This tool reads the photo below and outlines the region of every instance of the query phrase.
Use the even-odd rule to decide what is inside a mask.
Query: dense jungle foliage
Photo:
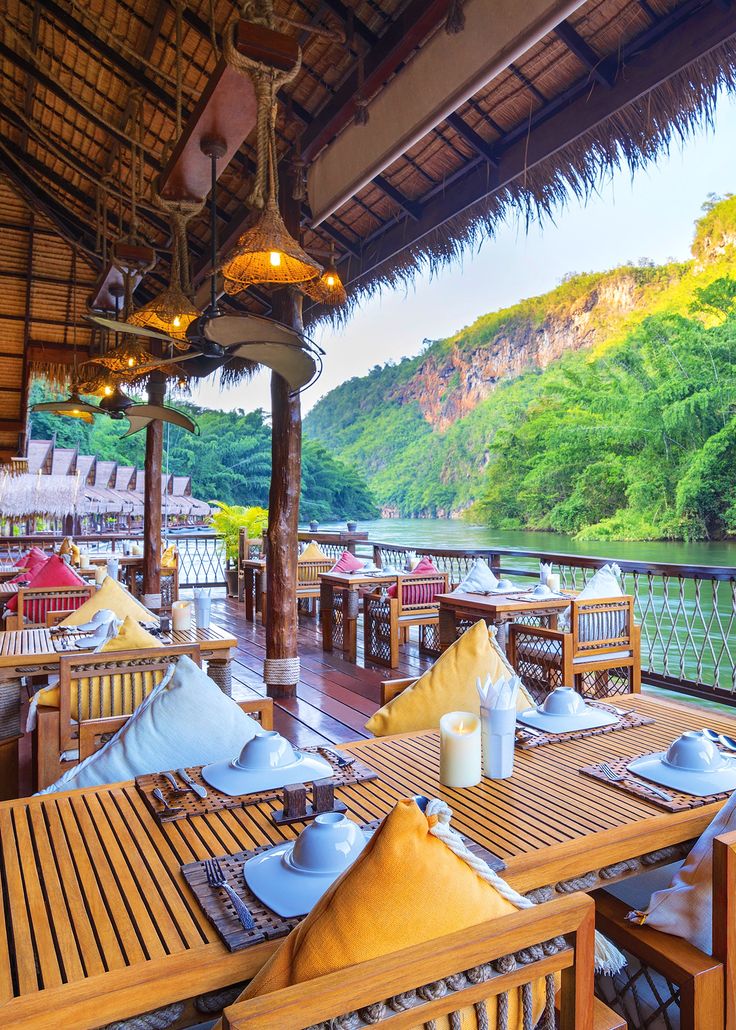
[[[263,412],[223,411],[203,409],[187,403],[176,403],[199,424],[198,437],[173,425],[164,425],[164,465],[171,474],[191,476],[193,494],[204,501],[214,499],[233,504],[267,506],[271,471],[271,428]],[[300,516],[301,520],[366,519],[376,516],[375,502],[363,476],[333,456],[318,441],[306,440],[303,449],[303,471]],[[99,416],[91,426],[76,420],[35,412],[31,418],[32,438],[49,440],[55,433],[57,446],[78,448],[80,453],[95,454],[100,458],[143,467],[145,454],[145,431],[121,440],[128,424]],[[59,395],[38,381],[32,387],[30,403],[54,398]]]
[[[403,515],[434,515],[460,511],[497,529],[521,528],[572,533],[586,539],[699,539],[736,533],[736,197],[710,198],[696,227],[691,261],[658,266],[646,261],[606,273],[569,276],[555,291],[482,318],[449,340],[430,342],[419,356],[374,369],[368,376],[348,381],[321,400],[305,422],[308,435],[329,444],[337,457],[364,471],[379,503]],[[592,311],[593,345],[565,353],[542,370],[532,367],[513,378],[502,379],[473,409],[446,426],[435,425],[422,408],[422,376],[442,365],[443,355],[471,352],[476,362],[502,339],[521,341],[555,319],[563,326],[570,311]],[[615,296],[616,284],[636,292],[636,303],[619,317],[608,308],[595,323],[596,301],[603,287]],[[463,385],[454,373],[446,378],[439,402],[445,405]]]

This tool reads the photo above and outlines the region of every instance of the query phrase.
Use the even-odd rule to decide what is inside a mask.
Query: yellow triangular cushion
[[[71,557],[72,563],[75,565],[79,565],[80,559],[80,549],[73,541],[70,545]]]
[[[164,551],[161,558],[161,564],[162,568],[175,568],[177,552],[175,545],[169,545]]]
[[[327,891],[303,921],[291,933],[247,987],[240,1000],[259,996],[478,924],[516,912],[516,908],[431,833],[427,818],[412,800],[403,800],[390,812],[350,869]],[[521,1014],[516,991],[509,993],[509,1028],[521,1027]],[[543,981],[534,984],[535,1022],[543,1003]],[[462,1020],[463,1030],[478,1026],[472,1009],[463,1009]],[[495,1026],[495,1006],[491,1000],[488,1005],[489,1025]],[[439,1019],[437,1028],[447,1027],[447,1019]]]
[[[79,608],[62,621],[61,625],[68,626],[80,625],[91,620],[92,616],[102,609],[109,609],[113,611],[119,620],[124,620],[128,615],[137,621],[158,623],[158,617],[137,601],[123,585],[108,575],[104,580],[101,587]]]
[[[121,715],[136,706],[160,679],[162,675],[140,672],[124,675],[125,683],[118,683],[113,705],[109,704],[110,677],[106,676],[81,680],[83,701],[82,718],[95,718],[103,711],[108,715]],[[162,647],[162,642],[142,628],[137,620],[127,616],[115,637],[109,640],[100,648],[98,653]],[[36,695],[38,705],[58,708],[60,704],[59,685],[40,689]],[[70,701],[72,714],[76,719],[78,700],[77,688],[72,688]]]
[[[327,555],[325,555],[315,541],[311,541],[298,557],[298,561],[320,561],[329,560]]]
[[[507,678],[514,673],[505,656],[490,633],[484,621],[480,620],[447,648],[428,671],[374,714],[366,724],[366,728],[376,736],[439,728],[440,716],[451,711],[467,711],[479,714],[480,702],[476,684],[478,677],[484,683],[488,673],[494,682],[500,678]],[[533,703],[526,691],[520,691],[517,703],[517,711],[530,707]]]
[[[61,555],[70,554],[72,551],[72,541],[68,538],[64,538],[58,552]]]
[[[100,652],[119,651],[163,646],[162,641],[145,630],[138,621],[130,616],[126,616],[116,636],[109,640],[100,648]]]

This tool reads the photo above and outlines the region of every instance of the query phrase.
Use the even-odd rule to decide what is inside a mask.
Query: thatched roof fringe
[[[649,162],[669,152],[673,142],[685,142],[698,128],[712,126],[716,103],[721,92],[736,92],[736,36],[731,38],[623,108],[546,159],[533,166],[511,182],[430,233],[400,255],[371,271],[369,280],[353,282],[348,288],[348,302],[340,308],[315,307],[310,310],[309,325],[330,322],[337,328],[347,321],[356,305],[387,289],[409,286],[418,274],[427,271],[432,275],[440,268],[461,259],[467,252],[478,247],[486,238],[494,236],[499,222],[513,216],[523,219],[526,227],[550,217],[567,203],[571,194],[585,203],[612,172],[626,166],[632,174]]]

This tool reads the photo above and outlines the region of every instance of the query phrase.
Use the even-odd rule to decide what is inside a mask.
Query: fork
[[[627,776],[637,779],[639,779],[629,772],[625,775],[616,773],[608,763],[601,763],[599,768],[604,777],[612,782],[622,782],[626,780]],[[646,782],[642,784],[653,794],[663,800],[671,802],[673,800],[670,794]]]
[[[160,789],[157,786],[152,792],[153,797],[162,804],[164,813],[167,814],[173,814],[181,812],[183,808],[179,807],[171,806],[164,796]]]
[[[207,859],[204,863],[205,871],[208,885],[213,888],[225,890],[232,903],[241,924],[246,930],[255,930],[255,924],[252,916],[247,906],[228,882],[218,859]]]

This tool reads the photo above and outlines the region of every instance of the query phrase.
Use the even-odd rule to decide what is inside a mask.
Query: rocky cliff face
[[[492,393],[500,381],[513,378],[532,368],[544,368],[567,351],[592,346],[609,336],[612,323],[619,321],[635,309],[641,288],[633,276],[623,275],[602,282],[569,305],[561,305],[537,321],[529,317],[513,318],[502,324],[491,340],[469,347],[461,334],[443,354],[431,353],[408,382],[395,390],[391,398],[403,402],[416,401],[428,423],[441,431],[467,414]]]

